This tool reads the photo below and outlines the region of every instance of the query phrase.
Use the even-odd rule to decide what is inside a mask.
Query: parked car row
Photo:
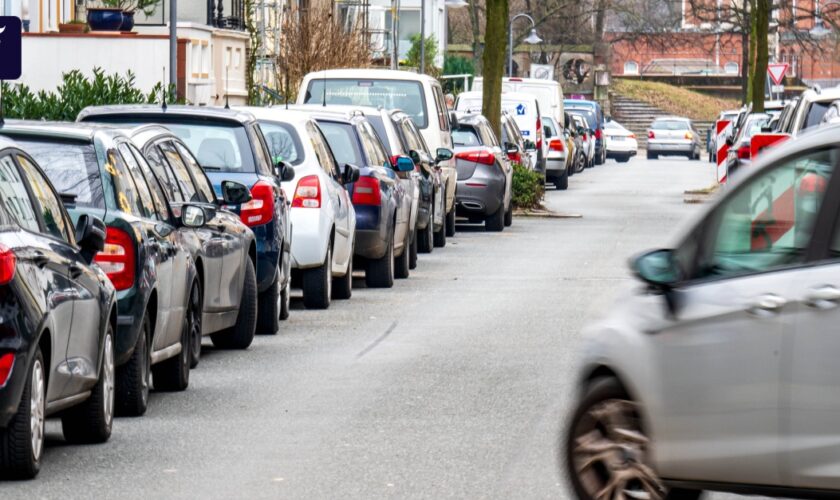
[[[498,232],[512,224],[512,154],[525,154],[524,141],[512,118],[506,117],[505,133],[520,146],[504,149],[482,115],[451,115],[445,110],[439,83],[430,77],[397,71],[335,70],[304,78],[300,104],[274,107],[204,108],[190,106],[118,105],[86,108],[73,123],[6,121],[0,127],[0,291],[5,303],[0,340],[0,477],[32,478],[38,473],[43,457],[45,417],[60,416],[66,441],[73,443],[104,442],[110,437],[114,415],[142,416],[147,410],[150,391],[183,391],[189,386],[190,371],[199,364],[204,336],[220,349],[248,349],[256,333],[275,334],[290,313],[290,289],[300,287],[306,309],[324,309],[353,295],[353,272],[363,272],[367,287],[388,289],[418,266],[418,253],[429,253],[455,235],[456,214]]]

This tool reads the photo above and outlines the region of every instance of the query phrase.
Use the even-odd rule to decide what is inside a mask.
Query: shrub
[[[544,188],[540,174],[518,163],[514,163],[513,167],[512,186],[512,201],[514,206],[518,208],[529,209],[539,207],[544,193]]]

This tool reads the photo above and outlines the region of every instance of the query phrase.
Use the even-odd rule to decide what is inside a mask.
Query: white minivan
[[[529,94],[535,96],[540,105],[542,116],[551,116],[562,128],[564,123],[563,115],[564,111],[564,94],[561,86],[557,81],[531,78],[505,77],[502,81],[502,92],[512,92]],[[471,91],[481,91],[483,88],[483,77],[476,77],[473,83]]]
[[[452,156],[452,143],[449,118],[440,84],[434,77],[405,71],[378,69],[334,69],[310,73],[305,76],[298,91],[297,104],[349,105],[379,107],[389,110],[399,109],[411,116],[429,148],[438,157],[445,188],[446,213],[445,234],[452,237],[455,233],[455,192],[457,185],[457,174]]]
[[[524,139],[535,144],[531,147],[526,146],[526,152],[531,158],[531,163],[535,171],[545,174],[546,169],[547,145],[543,139],[542,115],[540,106],[535,96],[522,93],[504,92],[502,96],[502,110],[507,111],[514,119],[519,128]],[[469,113],[481,113],[482,107],[482,91],[471,91],[459,94],[455,106],[457,111]]]

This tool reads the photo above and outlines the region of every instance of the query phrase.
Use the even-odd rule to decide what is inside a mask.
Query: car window
[[[28,181],[33,195],[40,207],[46,233],[69,244],[71,244],[70,225],[64,214],[61,202],[47,180],[35,165],[24,156],[18,154],[17,158]]]
[[[698,277],[715,276],[727,276],[765,271],[803,262],[830,176],[839,157],[837,149],[828,149],[797,156],[751,179],[720,205],[709,219],[712,228],[702,247],[703,256],[698,267]]]
[[[328,174],[337,179],[339,178],[339,170],[332,153],[329,148],[326,141],[318,127],[313,122],[306,122],[306,129],[312,143],[319,164]]]
[[[160,219],[165,220],[169,220],[169,211],[166,201],[166,197],[159,182],[153,173],[149,164],[137,148],[130,144],[128,146],[139,166],[151,194],[153,202]]]
[[[89,142],[64,141],[56,140],[44,140],[33,137],[16,137],[17,142],[41,167],[55,187],[58,192],[76,195],[75,202],[78,207],[106,208],[106,204],[99,164],[94,146]]]
[[[689,126],[688,122],[681,120],[655,120],[651,126],[651,129],[660,130],[688,130]]]
[[[449,120],[441,88],[437,85],[432,85],[433,92],[439,123],[440,130],[445,132],[449,130]]]
[[[300,138],[294,127],[290,124],[271,121],[261,121],[259,125],[273,161],[272,163],[279,161],[283,161],[294,166],[301,164],[304,160],[304,152]]]
[[[245,126],[238,123],[170,123],[165,121],[161,122],[183,141],[191,151],[196,152],[196,157],[202,167],[208,171],[217,171],[239,173],[255,173],[254,159]]]
[[[170,141],[162,141],[158,146],[171,167],[181,192],[185,201],[203,201],[197,193],[197,190],[190,177],[188,169],[184,161]]]
[[[185,201],[178,185],[178,183],[160,151],[157,146],[153,145],[146,148],[146,158],[155,176],[166,194],[167,199],[171,202],[178,203]]]
[[[481,146],[481,140],[476,129],[471,126],[465,125],[459,125],[453,129],[451,134],[453,143],[456,146]]]
[[[334,155],[336,160],[340,165],[351,164],[358,166],[364,166],[364,162],[352,124],[318,120],[318,123]]]
[[[263,175],[273,175],[275,162],[273,161],[263,136],[257,125],[256,126],[248,128],[252,141],[252,145],[255,151],[257,172]]]
[[[40,227],[36,213],[17,167],[9,154],[0,157],[0,199],[8,212],[14,217],[20,227],[31,232],[40,233]]]
[[[405,118],[400,121],[400,127],[403,132],[403,136],[406,143],[405,145],[408,151],[414,150],[420,152],[428,152],[428,149],[423,141],[419,131],[416,126],[410,118]]]
[[[833,102],[813,102],[810,107],[804,123],[801,129],[805,129],[814,126],[819,125],[832,103]]]
[[[106,153],[106,159],[105,170],[109,172],[115,198],[117,208],[122,211],[139,217],[143,216],[143,206],[138,191],[123,157],[116,148],[109,148]]]
[[[174,144],[190,173],[194,184],[197,189],[198,193],[204,202],[213,202],[216,198],[215,192],[208,178],[192,154],[184,145],[177,141],[173,141]]]
[[[372,79],[353,78],[339,79],[328,78],[324,79],[318,78],[310,81],[307,88],[304,102],[311,104],[322,104],[325,100],[327,105],[347,105],[368,106],[376,108],[381,107],[385,109],[400,109],[409,115],[420,128],[425,128],[429,125],[424,94],[421,82],[406,80]]]
[[[483,144],[487,146],[494,147],[499,146],[498,142],[490,126],[489,122],[483,120],[478,123],[478,131],[482,139]]]
[[[369,122],[364,121],[359,123],[358,130],[366,151],[370,159],[371,165],[376,165],[381,166],[390,164],[386,153],[375,132]]]
[[[128,167],[130,173],[133,179],[139,195],[140,205],[143,217],[147,217],[157,219],[158,215],[147,183],[133,154],[127,144],[123,143],[118,145],[119,150]]]

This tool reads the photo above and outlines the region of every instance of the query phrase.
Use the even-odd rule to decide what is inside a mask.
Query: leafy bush
[[[93,68],[93,78],[86,78],[78,69],[62,74],[62,83],[55,92],[41,91],[34,93],[28,86],[21,84],[13,85],[3,82],[2,89],[4,116],[10,118],[56,121],[74,121],[79,112],[85,107],[95,105],[152,103],[161,102],[163,84],[158,83],[148,95],[135,87],[135,76],[129,71],[124,77],[117,74],[107,75],[99,68]],[[169,85],[167,102],[175,102],[175,86]]]
[[[438,68],[433,64],[438,52],[438,42],[433,35],[424,38],[425,50],[425,54],[424,52],[426,73],[433,76],[437,76],[439,72]],[[410,37],[411,46],[406,55],[406,65],[416,68],[420,68],[420,34],[415,34]]]
[[[544,194],[544,188],[540,174],[518,163],[514,163],[513,167],[512,186],[512,200],[514,207],[527,209],[540,207],[539,206]]]
[[[443,75],[475,74],[475,68],[472,59],[461,56],[446,54],[444,60]],[[468,90],[460,87],[462,87],[462,80],[447,79],[442,81],[443,89],[445,93],[452,93],[456,94]]]

